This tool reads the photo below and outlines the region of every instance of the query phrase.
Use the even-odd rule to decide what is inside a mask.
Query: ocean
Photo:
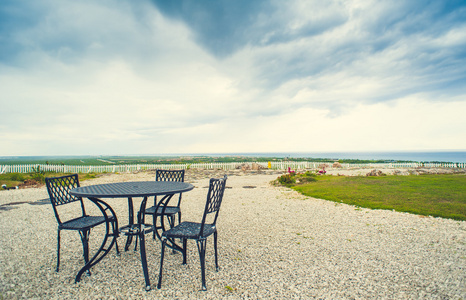
[[[419,162],[445,162],[466,163],[466,151],[459,151],[421,152],[403,152],[398,152],[281,152],[259,153],[234,153],[212,154],[192,154],[195,155],[220,156],[239,156],[262,157],[299,158],[326,158],[335,160],[342,159],[376,160],[384,160],[388,161],[393,160],[414,161]]]
[[[61,159],[59,158],[70,159],[78,159],[82,157],[95,157],[102,158],[114,156],[123,157],[128,157],[141,156],[150,157],[165,156],[172,157],[195,156],[209,156],[213,157],[232,156],[259,157],[290,158],[288,159],[299,158],[317,158],[333,160],[344,159],[374,160],[395,161],[433,162],[441,162],[466,163],[466,151],[420,151],[414,152],[404,151],[394,151],[392,152],[257,152],[243,153],[239,152],[235,153],[169,153],[157,154],[105,155],[47,156],[32,156],[0,157],[0,165],[2,160],[7,161],[12,159],[29,161],[34,160]]]

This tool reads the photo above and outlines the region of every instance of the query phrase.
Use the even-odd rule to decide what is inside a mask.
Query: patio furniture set
[[[75,282],[79,282],[83,274],[91,275],[90,271],[92,267],[102,260],[114,247],[118,256],[120,253],[117,240],[120,235],[126,236],[125,251],[128,251],[135,237],[134,246],[135,251],[139,247],[146,291],[151,289],[146,253],[145,235],[151,233],[153,238],[161,240],[161,257],[157,288],[161,288],[162,281],[164,254],[167,246],[175,252],[180,252],[183,256],[182,264],[186,264],[187,239],[195,240],[197,244],[199,253],[202,279],[202,290],[206,290],[205,269],[206,240],[210,235],[214,236],[215,265],[218,272],[217,232],[216,223],[224,193],[227,177],[210,179],[206,202],[201,222],[181,222],[181,204],[182,194],[195,188],[192,184],[184,182],[184,170],[157,170],[155,181],[129,182],[112,183],[86,186],[80,186],[77,174],[58,177],[46,178],[46,184],[53,210],[58,223],[57,246],[57,273],[60,266],[60,231],[65,230],[74,230],[79,232],[83,248],[84,266],[80,269],[75,278]],[[103,200],[112,198],[128,199],[128,223],[119,228],[119,220],[113,208]],[[102,243],[94,255],[90,256],[89,249],[89,238],[91,230],[98,226],[105,226]],[[101,215],[95,216],[86,214],[85,199],[96,206]],[[65,206],[75,205],[72,211],[76,212],[76,216],[64,220],[61,210]],[[139,209],[135,215],[133,198],[142,198]],[[154,197],[154,204],[146,208],[149,197]],[[173,197],[177,198],[175,205],[169,205]],[[151,222],[146,222],[146,216],[150,219]]]

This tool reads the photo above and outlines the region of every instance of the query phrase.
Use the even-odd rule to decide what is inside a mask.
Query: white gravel
[[[5,191],[0,191],[0,208],[12,208],[0,210],[0,299],[219,299],[466,299],[466,222],[421,216],[384,210],[371,210],[302,196],[286,188],[270,186],[269,182],[276,178],[277,174],[238,174],[229,178],[218,222],[220,271],[215,273],[212,238],[208,241],[206,261],[207,292],[201,291],[200,267],[196,245],[191,240],[188,246],[188,265],[182,265],[181,254],[166,255],[162,290],[156,289],[159,268],[160,242],[147,236],[148,263],[152,290],[145,292],[139,252],[129,251],[116,256],[114,250],[93,268],[91,277],[83,276],[80,283],[74,284],[74,278],[83,263],[80,239],[76,232],[62,232],[61,272],[56,273],[56,222],[50,204],[30,205],[48,197],[45,187]],[[188,174],[186,181],[194,184],[197,188],[184,194],[182,206],[184,220],[199,221],[207,193],[208,174]],[[114,174],[83,182],[82,185],[133,180],[153,180],[155,174],[147,172],[135,174]],[[127,202],[121,199],[111,199],[107,202],[116,210],[121,226],[127,221]],[[99,229],[91,233],[91,242],[94,247],[99,244]],[[122,251],[125,237],[119,237],[119,244]],[[16,202],[29,203],[7,205]]]

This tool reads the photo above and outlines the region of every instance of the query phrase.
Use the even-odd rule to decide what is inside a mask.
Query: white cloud
[[[457,51],[466,41],[460,25],[437,35],[419,33],[403,36],[395,25],[384,37],[376,37],[367,24],[376,25],[378,17],[400,9],[387,4],[373,9],[366,1],[354,6],[335,4],[319,6],[318,14],[308,20],[307,10],[317,9],[313,3],[302,1],[286,10],[286,18],[277,13],[261,23],[262,29],[286,23],[286,28],[274,27],[262,42],[249,43],[227,57],[218,58],[196,42],[192,29],[179,20],[168,19],[147,2],[108,1],[101,2],[47,2],[36,26],[15,33],[15,42],[22,46],[13,61],[0,60],[0,141],[0,155],[130,154],[147,153],[188,152],[369,151],[440,149],[466,149],[464,134],[466,126],[462,113],[466,107],[464,88],[449,84],[465,77],[465,63],[453,68],[449,65],[465,61]],[[333,20],[319,31],[314,27],[317,21],[328,17]],[[372,36],[385,45],[379,49],[371,41]]]
[[[441,149],[466,149],[466,141],[457,137],[464,135],[465,122],[462,116],[466,108],[466,103],[461,101],[442,104],[425,101],[420,97],[412,97],[389,103],[367,104],[360,104],[345,111],[343,115],[337,118],[329,117],[327,111],[306,107],[286,114],[263,118],[241,124],[228,135],[233,142],[224,141],[222,145],[231,149],[245,148],[249,151],[259,150],[265,152],[281,151],[285,152],[352,151],[395,151],[401,149],[428,149],[432,150]],[[244,131],[245,127],[253,130]],[[241,143],[234,143],[240,139]]]

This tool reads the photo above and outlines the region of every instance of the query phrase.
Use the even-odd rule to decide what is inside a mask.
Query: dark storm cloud
[[[183,21],[194,33],[197,41],[212,54],[221,59],[228,57],[245,48],[253,48],[260,52],[252,61],[255,79],[254,84],[260,84],[265,89],[274,89],[293,80],[349,70],[356,64],[363,63],[369,57],[375,55],[383,56],[384,52],[400,51],[389,65],[381,66],[375,70],[357,70],[358,74],[348,75],[377,76],[385,77],[384,73],[388,73],[409,76],[414,83],[410,86],[400,86],[387,95],[373,96],[372,101],[397,98],[400,94],[441,89],[443,85],[448,85],[453,93],[464,92],[460,81],[466,81],[466,68],[464,63],[466,52],[466,42],[464,38],[455,44],[442,43],[451,31],[466,24],[466,5],[464,1],[428,1],[388,2],[380,1],[360,7],[349,7],[345,2],[333,2],[307,1],[306,11],[299,15],[294,9],[301,2],[291,1],[166,1],[152,0],[159,10],[167,16]],[[341,29],[341,35],[331,35]],[[288,45],[290,49],[282,50]]]

